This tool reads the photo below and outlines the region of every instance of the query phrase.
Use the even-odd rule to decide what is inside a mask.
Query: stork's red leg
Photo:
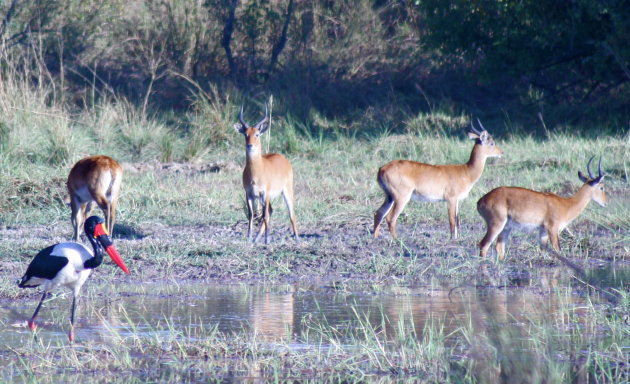
[[[45,291],[42,296],[36,309],[28,323],[29,328],[33,331],[35,331],[37,327],[36,322],[35,324],[35,319],[42,306],[43,302],[47,295],[47,292]]]
[[[74,333],[74,322],[75,318],[76,300],[76,294],[73,298],[71,309],[71,316],[69,336],[69,341],[73,343],[75,338]]]

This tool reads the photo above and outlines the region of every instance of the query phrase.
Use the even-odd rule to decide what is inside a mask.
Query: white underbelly
[[[256,198],[264,198],[266,194],[266,193],[265,189],[254,184],[253,184],[249,186],[247,193],[248,196],[252,196]],[[281,194],[282,190],[271,190],[269,194],[269,199],[275,199]]]
[[[423,202],[435,202],[444,201],[443,197],[442,196],[430,195],[419,194],[414,192],[412,196],[412,197],[414,201]]]
[[[257,184],[253,184],[248,186],[247,193],[248,195],[256,197],[260,197],[264,195],[264,190],[263,188],[256,185]]]
[[[540,229],[541,225],[538,223],[529,223],[517,222],[510,219],[507,220],[506,227],[507,227],[511,230],[517,230],[525,232],[532,232]]]
[[[93,200],[93,198],[90,193],[86,185],[74,191],[74,194],[80,203],[85,203]]]

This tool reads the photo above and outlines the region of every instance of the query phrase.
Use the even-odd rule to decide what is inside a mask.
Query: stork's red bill
[[[111,242],[112,241],[108,241],[104,245],[104,249],[110,257],[124,272],[128,274],[130,273],[128,269],[117,250]],[[104,235],[109,237],[109,234],[105,225],[100,223],[96,225],[94,233],[94,237],[97,238]]]

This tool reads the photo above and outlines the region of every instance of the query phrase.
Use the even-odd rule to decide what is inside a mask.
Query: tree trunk
[[[278,58],[285,46],[288,39],[287,35],[294,8],[293,6],[294,0],[290,0],[287,6],[287,10],[280,38],[272,50],[272,54],[269,67],[269,73],[273,72],[274,68],[277,63]]]
[[[230,45],[234,28],[235,16],[235,12],[237,5],[238,7],[239,0],[232,0],[229,11],[229,14],[224,26],[223,33],[222,45],[226,53],[226,57],[228,62],[230,75],[235,80],[237,70],[235,61],[234,60]]]

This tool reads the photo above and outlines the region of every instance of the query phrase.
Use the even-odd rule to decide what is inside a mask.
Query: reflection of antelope
[[[106,226],[112,235],[114,229],[116,210],[122,179],[123,170],[115,160],[106,156],[91,156],[80,160],[73,166],[68,177],[67,184],[72,212],[71,219],[74,231],[74,240],[78,242],[87,211],[91,210],[91,204],[95,201],[104,213]]]
[[[272,212],[271,200],[281,194],[287,206],[294,236],[298,240],[298,235],[293,203],[294,198],[293,191],[293,171],[290,162],[281,154],[271,153],[263,155],[260,137],[269,127],[269,116],[267,106],[265,112],[265,117],[259,122],[252,126],[246,123],[243,118],[243,107],[240,109],[239,122],[234,125],[234,129],[244,135],[246,139],[246,164],[243,174],[243,184],[246,194],[248,213],[248,241],[251,237],[254,217],[254,205],[257,200],[264,204],[263,213],[263,222],[254,242],[257,242],[264,231],[266,244],[268,240],[270,216]]]
[[[417,331],[426,330],[428,326],[437,326],[447,335],[464,327],[471,318],[477,322],[476,326],[484,327],[489,323],[501,323],[526,322],[535,321],[552,314],[558,313],[558,303],[555,296],[551,295],[543,304],[539,303],[540,293],[537,289],[519,288],[497,289],[490,287],[459,287],[455,289],[436,289],[399,287],[390,295],[382,298],[381,304],[384,309],[387,319],[387,335],[394,335],[400,330],[401,323]],[[536,280],[534,284],[542,289],[551,289],[557,282],[556,270],[549,273],[542,273]]]
[[[396,227],[396,221],[401,212],[412,197],[420,201],[447,201],[451,238],[457,238],[458,216],[458,202],[466,197],[483,172],[487,157],[500,157],[503,153],[495,144],[491,136],[479,122],[482,132],[476,130],[471,122],[471,129],[468,133],[469,137],[476,141],[467,164],[437,165],[432,165],[406,160],[395,160],[379,168],[377,180],[386,195],[385,203],[375,212],[374,221],[374,238],[379,237],[381,221],[386,217],[390,232],[393,238],[397,238]]]
[[[250,319],[254,332],[265,340],[272,341],[284,340],[293,334],[294,320],[294,288],[290,286],[288,292],[262,292],[259,294],[253,294],[251,303],[250,314]]]
[[[531,229],[539,229],[541,244],[546,247],[549,241],[554,251],[559,254],[560,250],[558,235],[567,226],[585,209],[591,199],[602,206],[606,206],[608,200],[604,190],[603,178],[605,174],[602,170],[600,158],[597,178],[592,173],[590,167],[593,157],[587,163],[588,178],[578,171],[578,176],[584,184],[573,196],[566,198],[550,193],[543,193],[516,187],[499,187],[489,192],[478,201],[477,206],[478,212],[486,221],[487,232],[480,244],[480,256],[485,258],[488,248],[497,237],[496,249],[500,260],[504,259],[505,245],[513,228]]]
[[[395,294],[381,297],[385,316],[385,329],[381,334],[395,340],[406,340],[412,337],[422,338],[435,332],[440,335],[458,335],[466,340],[467,365],[476,381],[487,383],[502,383],[502,371],[507,368],[512,375],[525,378],[523,382],[533,382],[537,380],[532,373],[541,372],[547,368],[545,361],[535,358],[535,347],[528,353],[529,348],[522,349],[506,348],[501,359],[497,360],[496,352],[508,343],[512,345],[531,339],[529,324],[538,324],[542,321],[560,321],[564,316],[566,305],[565,299],[557,300],[560,296],[552,294],[541,301],[541,294],[537,289],[481,287],[468,286],[455,289],[398,288]],[[377,318],[375,325],[379,327],[383,320],[383,316]],[[529,365],[515,364],[526,361]]]

